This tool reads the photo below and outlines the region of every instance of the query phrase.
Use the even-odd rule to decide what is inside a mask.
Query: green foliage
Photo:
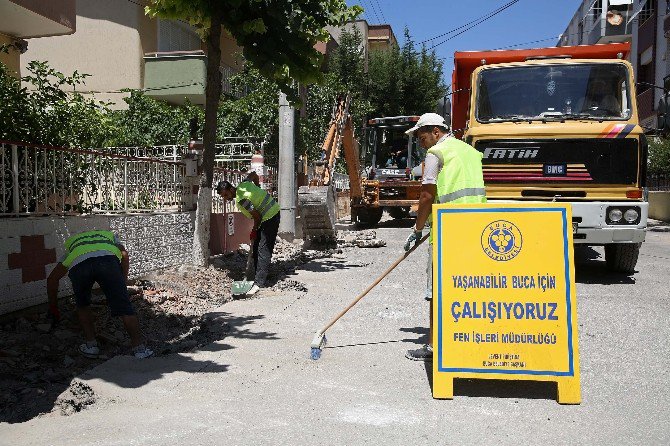
[[[325,28],[329,26],[338,26],[362,13],[360,6],[347,7],[345,0],[303,0],[299,2],[282,0],[219,0],[215,2],[208,0],[149,0],[146,11],[149,15],[167,18],[187,20],[201,30],[204,36],[209,28],[213,17],[219,17],[224,28],[229,31],[243,49],[244,57],[256,67],[262,75],[275,81],[281,89],[289,95],[294,92],[292,85],[294,80],[309,84],[321,79],[322,75],[320,71],[322,56],[314,47],[318,42],[328,41],[329,36]]]
[[[279,88],[276,83],[262,76],[259,71],[247,65],[242,73],[234,75],[230,80],[233,90],[233,97],[224,97],[219,105],[217,123],[217,139],[233,136],[247,136],[264,138],[277,132],[278,122],[278,102]]]
[[[67,86],[74,89],[83,83],[87,75],[75,72],[69,77],[51,68],[44,62],[31,61],[27,68],[29,74],[19,80],[12,76],[4,65],[0,63],[0,124],[0,139],[74,147],[102,147],[109,143],[113,135],[107,104],[96,102],[77,93],[67,93],[62,89]],[[31,86],[31,88],[23,87],[21,81]]]
[[[189,140],[189,124],[192,117],[197,117],[201,129],[204,118],[204,113],[202,109],[189,103],[179,106],[171,105],[165,102],[154,99],[137,90],[129,90],[130,96],[123,99],[128,105],[128,109],[111,112],[113,125],[116,131],[113,145],[120,146],[146,146],[176,144],[186,144]]]
[[[670,139],[666,138],[653,138],[649,140],[649,173],[654,174],[670,174]]]
[[[418,51],[406,27],[405,32],[405,42],[402,48],[393,48],[389,50],[372,52],[370,56],[368,76],[369,85],[368,89],[370,101],[374,110],[375,116],[418,115],[434,110],[439,99],[443,97],[447,90],[443,80],[443,64],[437,57],[434,51],[428,52],[424,47]]]

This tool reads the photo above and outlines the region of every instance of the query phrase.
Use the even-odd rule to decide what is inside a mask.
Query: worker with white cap
[[[405,246],[406,251],[422,237],[423,230],[430,221],[433,203],[485,203],[486,201],[482,169],[482,154],[467,143],[453,137],[443,117],[435,113],[422,114],[414,127],[406,131],[407,135],[412,135],[417,138],[421,147],[428,150],[425,160],[416,223],[407,239]],[[432,304],[429,312],[431,324],[428,343],[421,348],[407,351],[406,357],[410,359],[428,361],[432,360]],[[431,234],[428,257],[426,301],[432,300],[432,236]]]

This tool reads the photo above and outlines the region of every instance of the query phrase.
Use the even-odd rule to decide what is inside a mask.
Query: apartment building
[[[34,39],[21,61],[24,70],[30,60],[44,60],[61,72],[70,73],[75,70],[92,76],[86,79],[86,85],[77,87],[80,93],[93,95],[96,99],[112,102],[114,108],[124,108],[123,98],[128,95],[122,89],[144,89],[147,95],[172,103],[179,104],[187,100],[195,104],[204,104],[206,77],[206,53],[205,48],[194,27],[185,22],[149,18],[144,12],[144,2],[140,0],[78,0],[76,4],[76,15],[77,29],[75,34]],[[241,50],[231,36],[224,32],[221,39],[222,58],[221,69],[224,76],[224,91],[231,91],[227,79],[242,68]]]
[[[0,0],[0,45],[7,47],[8,53],[0,52],[0,61],[8,67],[16,76],[20,76],[22,55],[27,51],[29,45],[27,40],[38,37],[64,35],[74,33],[76,28],[76,21],[75,8],[76,0],[53,0],[49,1],[31,0]]]
[[[345,31],[351,33],[358,31],[362,38],[361,48],[365,62],[365,66],[367,70],[370,51],[375,51],[389,49],[393,46],[399,46],[390,24],[371,25],[364,19],[352,21],[340,27],[328,27],[326,28],[330,34],[332,44],[328,52],[324,52],[327,58],[333,49],[339,46],[341,36]]]
[[[663,87],[670,88],[670,46],[668,40],[670,36],[670,0],[584,0],[581,4],[559,40],[557,46],[568,46],[617,42],[631,42],[630,61],[634,67],[637,86],[639,116],[643,127],[655,128],[659,102],[663,99],[664,94]]]

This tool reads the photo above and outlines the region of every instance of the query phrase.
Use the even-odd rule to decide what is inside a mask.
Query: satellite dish
[[[622,24],[623,22],[623,16],[619,13],[615,11],[608,11],[606,15],[607,22],[611,25],[614,26],[618,26]]]

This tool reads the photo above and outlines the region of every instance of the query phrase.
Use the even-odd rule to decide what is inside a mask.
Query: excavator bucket
[[[298,199],[301,219],[303,226],[303,233],[306,238],[326,242],[336,238],[336,232],[335,228],[336,218],[336,204],[334,187],[331,185],[326,186],[303,186],[298,189]]]
[[[336,195],[334,185],[332,181],[336,162],[340,154],[344,139],[353,138],[353,133],[349,127],[351,127],[351,119],[348,109],[350,99],[348,95],[339,97],[333,111],[332,118],[322,148],[322,159],[316,163],[308,186],[301,186],[298,191],[298,203],[303,229],[304,238],[324,242],[333,241],[336,237]],[[345,141],[344,145],[348,148],[353,147],[353,141]]]

